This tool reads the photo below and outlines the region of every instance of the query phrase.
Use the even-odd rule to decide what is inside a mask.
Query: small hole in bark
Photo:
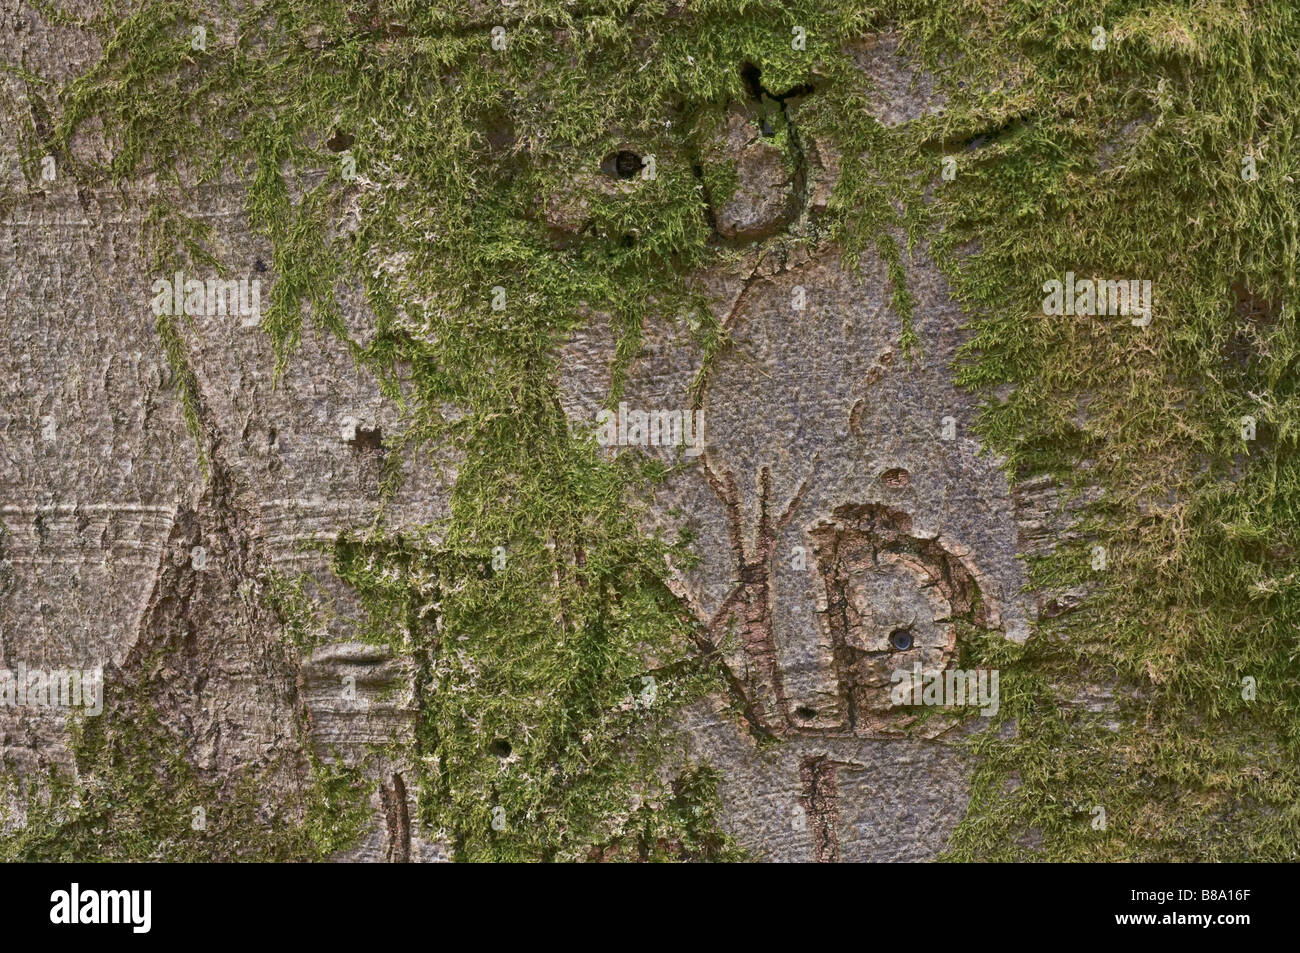
[[[910,649],[913,644],[913,637],[910,629],[902,628],[893,630],[890,634],[890,642],[894,649],[898,651],[905,651]]]
[[[795,716],[802,720],[809,720],[814,719],[817,715],[816,709],[805,706],[801,706],[796,709]]]
[[[627,150],[622,150],[615,155],[613,164],[615,173],[619,179],[631,179],[641,172],[642,166],[642,159],[637,153]]]
[[[256,271],[260,273],[265,273],[267,266],[261,258],[257,258],[254,266]]]
[[[340,153],[345,151],[353,145],[355,141],[355,136],[337,129],[332,136],[326,142],[327,148],[336,153]]]
[[[371,429],[357,427],[354,438],[350,441],[353,451],[378,453],[382,452],[382,430],[378,427]]]
[[[512,747],[508,741],[504,739],[495,739],[489,746],[492,754],[503,759],[509,757],[512,752]]]

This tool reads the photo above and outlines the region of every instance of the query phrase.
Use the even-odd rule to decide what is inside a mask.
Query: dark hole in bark
[[[368,429],[357,427],[355,436],[350,443],[355,452],[364,452],[381,453],[383,448],[382,443],[382,430],[378,427]]]
[[[629,150],[620,150],[605,157],[601,163],[601,171],[609,177],[627,180],[632,179],[639,175],[643,167],[642,157],[636,152]]]
[[[332,151],[338,153],[344,152],[354,144],[355,140],[355,136],[340,130],[335,130],[334,134],[326,142],[326,146]]]
[[[795,716],[802,720],[810,720],[817,717],[817,710],[807,706],[800,706],[795,711]]]
[[[260,273],[264,273],[267,269],[267,266],[261,258],[256,258],[254,267],[256,271]]]
[[[642,165],[641,157],[633,151],[623,150],[617,153],[614,160],[614,168],[618,177],[622,179],[632,179],[641,171]]]
[[[913,638],[910,629],[902,628],[893,630],[890,634],[890,641],[893,648],[899,651],[905,651],[911,648],[913,644]]]
[[[489,746],[492,754],[500,758],[508,758],[512,752],[512,747],[508,741],[504,739],[495,739]]]

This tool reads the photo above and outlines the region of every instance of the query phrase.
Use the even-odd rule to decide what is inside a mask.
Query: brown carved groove
[[[836,863],[840,861],[840,848],[838,834],[838,790],[836,778],[837,770],[836,763],[822,756],[803,758],[800,769],[804,806],[813,842],[814,861],[820,863]]]
[[[395,773],[391,777],[391,785],[380,784],[380,791],[387,831],[387,839],[386,860],[391,863],[406,863],[410,862],[411,837],[406,788],[401,774]]]
[[[771,468],[763,467],[759,473],[759,519],[753,547],[747,546],[744,537],[740,496],[733,473],[727,471],[717,474],[705,458],[703,468],[706,480],[726,509],[729,539],[736,566],[737,584],[708,623],[706,637],[710,648],[716,652],[731,633],[737,635],[745,660],[745,671],[734,678],[745,704],[747,718],[763,733],[783,733],[792,726],[788,703],[786,699],[772,620],[770,578],[770,565],[777,537],[793,518],[807,490],[808,480],[804,481],[775,522],[771,513]]]

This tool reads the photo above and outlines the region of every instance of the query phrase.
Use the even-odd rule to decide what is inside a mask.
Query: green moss
[[[268,569],[262,576],[262,598],[267,607],[275,613],[281,624],[284,637],[305,657],[326,638],[333,614],[311,573],[304,571],[295,576]]]
[[[903,33],[926,38],[922,51],[968,84],[948,83],[949,107],[915,149],[918,173],[944,153],[957,153],[959,173],[925,210],[941,229],[936,251],[975,320],[960,375],[969,387],[1015,387],[988,404],[979,425],[987,441],[1008,458],[1012,475],[1054,473],[1066,484],[1097,485],[1106,491],[1079,528],[1086,538],[1030,565],[1035,584],[1062,588],[1085,583],[1097,587],[1085,610],[1040,623],[1032,642],[1003,662],[1004,733],[989,732],[974,745],[981,757],[971,809],[950,850],[954,859],[1295,859],[1296,659],[1292,645],[1296,607],[1287,583],[1294,560],[1296,349],[1291,323],[1241,313],[1234,286],[1276,303],[1295,295],[1296,192],[1284,178],[1297,135],[1295,51],[1279,38],[1295,33],[1296,13],[1283,3],[1238,9],[1205,3],[1192,10],[1119,3],[1046,21],[1027,2],[954,21],[929,11],[903,20]],[[1042,282],[1066,272],[1154,280],[1156,307],[1151,327],[1135,328],[1126,318],[1050,317],[1041,313]],[[1100,686],[1114,686],[1118,709],[1093,713],[1073,700]],[[1244,151],[1268,141],[1257,182],[1240,176]],[[1264,421],[1253,444],[1241,443],[1238,420],[1247,412]],[[1234,371],[1227,344],[1245,335],[1245,372]],[[1090,548],[1100,543],[1109,551],[1107,571],[1091,570]],[[1092,26],[1107,24],[1108,49],[1091,50]],[[1261,686],[1254,700],[1243,699],[1244,675]],[[1092,826],[1094,806],[1106,808],[1106,829]]]
[[[51,771],[39,786],[29,777],[21,788],[11,779],[4,792],[7,799],[25,802],[25,824],[0,839],[0,859],[9,862],[163,861],[174,862],[227,861],[320,861],[356,842],[370,813],[365,800],[370,790],[358,771],[325,764],[308,752],[306,775],[298,785],[278,788],[281,797],[267,804],[264,783],[286,766],[275,764],[220,781],[203,779],[188,761],[186,741],[165,725],[152,707],[133,705],[130,719],[105,715],[83,718],[75,728],[72,747],[76,758],[76,782],[61,771]],[[120,698],[108,697],[105,711],[120,710]],[[120,690],[110,685],[106,697]]]
[[[500,423],[533,435],[528,444],[512,450],[541,464],[525,479],[519,460],[500,457],[507,445],[498,431],[469,446],[453,498],[453,514],[435,547],[425,535],[344,537],[337,546],[335,571],[363,595],[371,621],[370,636],[424,661],[419,674],[422,822],[449,839],[460,859],[576,858],[611,844],[637,840],[648,821],[632,805],[670,797],[661,773],[675,761],[674,716],[683,704],[718,686],[712,672],[688,651],[690,620],[659,580],[667,547],[636,538],[635,514],[627,509],[635,473],[630,466],[600,466],[594,444],[561,440],[565,424],[549,401],[535,408],[535,419]]]

